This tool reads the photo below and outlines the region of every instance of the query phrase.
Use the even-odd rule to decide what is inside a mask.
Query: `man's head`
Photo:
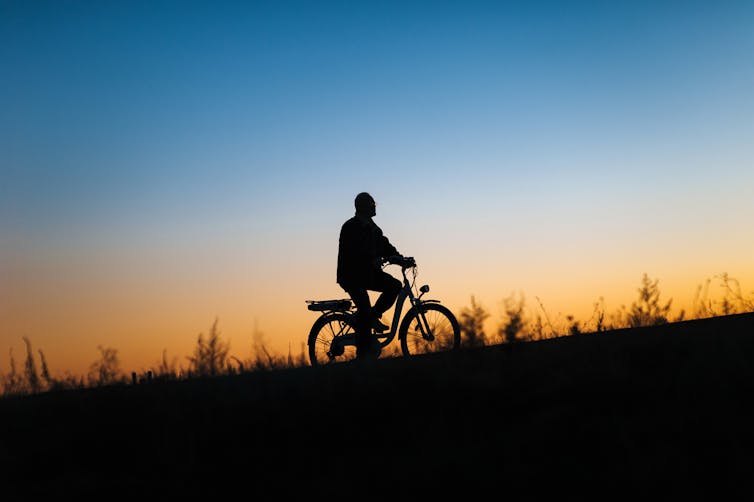
[[[356,214],[371,217],[376,215],[376,204],[374,200],[370,194],[366,192],[362,192],[357,195],[355,199],[355,204]]]

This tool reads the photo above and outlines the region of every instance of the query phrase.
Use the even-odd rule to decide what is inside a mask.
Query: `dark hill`
[[[753,468],[754,312],[645,328],[610,331],[411,358],[382,359],[366,366],[347,363],[324,368],[296,368],[209,379],[53,393],[0,400],[0,496],[6,501],[68,495],[106,499],[206,498],[219,501],[231,489],[245,500],[320,496],[354,499],[387,499],[434,493],[450,495],[463,491],[474,500],[483,492],[495,498],[538,498],[611,500],[655,496],[714,500],[754,495]]]

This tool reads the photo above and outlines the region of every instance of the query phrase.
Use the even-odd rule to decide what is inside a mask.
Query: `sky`
[[[116,348],[124,373],[155,367],[164,355],[184,367],[200,333],[207,333],[214,321],[236,357],[250,358],[255,343],[277,354],[300,354],[316,314],[307,310],[305,300],[348,297],[334,281],[341,223],[352,216],[354,195],[366,190],[377,200],[376,222],[399,251],[418,260],[418,282],[456,313],[473,298],[490,312],[489,331],[494,331],[505,297],[524,297],[529,312],[587,320],[601,297],[608,312],[633,302],[643,274],[658,279],[663,298],[688,307],[699,285],[723,272],[737,279],[746,293],[754,290],[754,197],[754,3],[747,1],[556,2],[552,1],[450,2],[0,1],[0,372],[8,372],[11,350],[19,366],[25,355],[24,337],[44,353],[52,374],[85,374],[102,347]]]

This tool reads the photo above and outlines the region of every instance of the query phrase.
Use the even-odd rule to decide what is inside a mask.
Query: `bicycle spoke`
[[[423,312],[414,312],[410,323],[402,339],[402,347],[405,355],[427,353],[450,350],[457,347],[460,341],[460,330],[452,314],[445,307],[435,304],[423,305]]]
[[[352,328],[350,322],[351,317],[350,314],[337,312],[327,315],[314,325],[309,336],[309,348],[310,358],[313,364],[327,364],[338,361],[351,359],[353,350],[352,343],[349,338],[352,332]]]

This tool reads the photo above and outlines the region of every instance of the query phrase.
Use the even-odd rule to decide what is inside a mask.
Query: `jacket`
[[[343,224],[340,232],[336,282],[345,289],[360,288],[367,288],[381,270],[381,258],[400,254],[370,217],[354,216]]]

